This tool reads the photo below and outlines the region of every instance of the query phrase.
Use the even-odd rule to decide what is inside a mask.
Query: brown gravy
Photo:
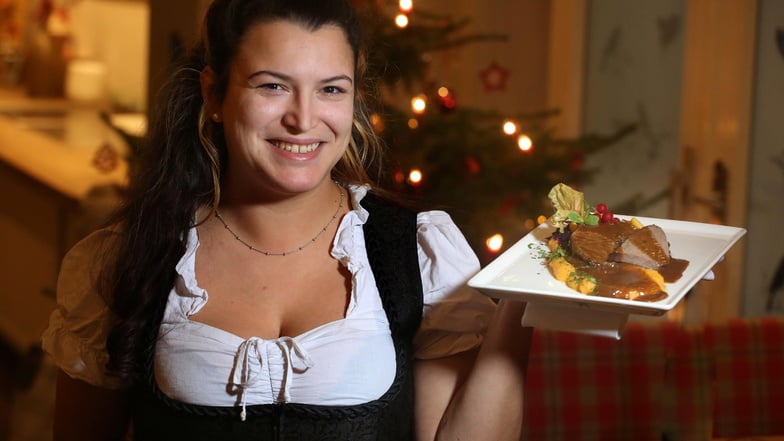
[[[662,276],[666,284],[667,283],[674,283],[682,277],[683,273],[690,263],[684,259],[680,259],[672,258],[668,264],[664,265],[658,269],[659,272]]]
[[[601,262],[591,261],[591,255],[587,259],[579,255],[589,253],[575,253],[566,259],[579,271],[595,278],[597,283],[597,288],[594,295],[630,300],[652,302],[666,299],[668,294],[660,288],[658,284],[648,276],[643,268],[635,264],[607,261]],[[673,283],[680,279],[689,264],[688,260],[671,258],[669,262],[657,268],[665,283]],[[608,228],[594,230],[599,234],[612,236],[614,242],[618,240],[617,236],[622,236],[626,233],[624,224],[622,227]]]
[[[597,282],[597,288],[593,295],[629,300],[644,301],[658,301],[667,298],[667,293],[660,288],[658,284],[647,275],[641,267],[631,264],[610,262],[599,264],[589,264],[578,259],[569,259],[578,270],[595,278]]]

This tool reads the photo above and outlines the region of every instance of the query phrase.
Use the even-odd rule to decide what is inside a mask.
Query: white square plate
[[[555,228],[546,223],[540,225],[499,256],[469,280],[468,284],[486,295],[496,298],[507,298],[532,302],[543,301],[554,303],[568,303],[574,306],[616,312],[649,315],[662,315],[673,308],[697,282],[701,280],[725,254],[747,231],[742,228],[693,222],[641,217],[635,217],[645,225],[657,225],[665,231],[669,242],[672,257],[690,261],[680,280],[666,286],[667,298],[654,302],[635,301],[580,294],[554,278],[546,267],[542,252],[546,247],[545,242]],[[617,216],[627,220],[632,216]]]

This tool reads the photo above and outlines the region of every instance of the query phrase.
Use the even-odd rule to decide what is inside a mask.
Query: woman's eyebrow
[[[261,75],[269,75],[284,81],[292,81],[292,77],[288,75],[279,72],[266,70],[262,70],[253,73],[249,75],[248,80],[251,80]],[[353,84],[353,80],[350,76],[343,74],[332,76],[321,81],[321,83],[328,83],[336,81],[346,81]]]
[[[353,79],[347,75],[346,75],[340,74],[342,75],[337,75],[326,79],[321,82],[323,83],[327,83],[344,80],[352,84],[353,84]]]
[[[280,79],[286,81],[290,81],[291,77],[282,73],[274,71],[264,70],[254,72],[248,76],[248,80],[251,80],[261,75],[269,75]]]

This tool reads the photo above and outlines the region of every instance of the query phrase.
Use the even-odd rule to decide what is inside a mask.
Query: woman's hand
[[[519,440],[522,428],[524,386],[532,333],[532,328],[521,327],[521,319],[526,303],[502,300],[499,304],[479,352],[474,351],[436,360],[418,360],[415,369],[416,395],[416,435],[418,441],[487,439],[492,440]]]

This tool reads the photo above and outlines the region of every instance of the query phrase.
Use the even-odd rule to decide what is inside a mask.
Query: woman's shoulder
[[[86,236],[80,239],[68,250],[63,259],[63,263],[67,264],[74,261],[81,262],[87,259],[93,259],[100,258],[102,262],[106,260],[99,256],[110,254],[116,247],[120,239],[121,235],[118,228],[114,227],[107,227],[93,231]]]
[[[431,210],[421,211],[417,213],[417,223],[418,227],[433,227],[459,231],[459,227],[449,213],[443,210]]]
[[[119,235],[118,230],[107,228],[94,231],[77,242],[66,254],[62,261],[57,283],[57,307],[51,314],[49,324],[42,336],[42,348],[53,357],[54,362],[71,377],[86,381],[91,384],[106,387],[119,387],[120,383],[106,374],[104,367],[108,358],[105,348],[106,337],[112,322],[112,317],[105,299],[99,288],[101,270],[109,262]]]
[[[385,216],[393,216],[393,219],[387,221],[397,220],[402,217],[407,217],[411,219],[416,219],[417,224],[424,222],[431,222],[431,216],[437,222],[450,222],[450,217],[446,212],[439,210],[430,210],[422,207],[420,203],[416,201],[410,200],[394,192],[381,188],[365,185],[350,185],[348,187],[356,206],[362,211],[378,212],[381,214],[376,216],[378,221],[384,221]]]
[[[110,228],[104,228],[92,232],[75,243],[67,252],[61,262],[58,280],[58,294],[63,292],[82,291],[77,286],[93,286],[98,277],[97,275],[103,266],[109,262],[120,236],[117,230]]]
[[[349,188],[356,205],[359,209],[362,220],[383,230],[398,229],[407,222],[412,223],[417,236],[420,247],[432,248],[431,244],[440,249],[449,249],[462,253],[473,254],[461,230],[452,217],[447,211],[439,209],[423,209],[414,203],[401,198],[392,193],[367,186],[350,186]]]
[[[423,272],[429,272],[432,280],[445,280],[458,278],[461,282],[478,271],[480,264],[474,250],[458,225],[446,211],[440,210],[430,210],[417,213],[417,239],[419,250],[419,256]]]

